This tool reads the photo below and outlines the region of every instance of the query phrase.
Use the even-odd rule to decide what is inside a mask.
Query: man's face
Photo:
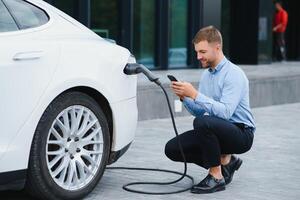
[[[203,68],[207,68],[213,66],[214,66],[215,63],[217,58],[217,54],[220,48],[220,44],[216,43],[209,43],[205,40],[206,41],[201,41],[198,43],[193,45],[197,54],[197,58],[201,63]]]
[[[278,11],[282,8],[281,7],[280,3],[275,3],[276,10]]]

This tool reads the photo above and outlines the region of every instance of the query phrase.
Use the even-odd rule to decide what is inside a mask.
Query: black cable
[[[187,170],[187,164],[182,145],[180,141],[174,117],[171,107],[170,103],[169,98],[165,90],[160,83],[155,81],[157,85],[159,85],[163,91],[165,95],[167,102],[172,121],[173,127],[178,143],[181,155],[183,159],[184,165],[184,171],[183,173],[175,171],[162,169],[146,168],[142,168],[122,167],[109,167],[106,169],[127,170],[131,170],[150,171],[154,171],[171,173],[176,174],[182,176],[178,179],[173,181],[167,182],[134,182],[123,185],[123,189],[130,192],[138,193],[142,194],[159,195],[172,194],[184,192],[191,189],[191,188],[194,184],[194,178],[186,174]],[[129,186],[136,185],[170,185],[178,182],[182,180],[185,176],[191,180],[191,186],[188,187],[183,189],[169,192],[150,192],[132,189],[129,188]]]

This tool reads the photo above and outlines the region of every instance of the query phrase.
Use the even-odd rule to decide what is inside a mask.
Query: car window
[[[7,9],[4,4],[3,4],[1,0],[0,1],[0,32],[5,32],[18,30],[18,28],[14,21],[12,17],[9,13]]]
[[[3,1],[14,18],[20,28],[21,29],[25,29],[37,27],[42,25],[48,22],[49,18],[47,14],[41,9],[23,0],[3,0]]]

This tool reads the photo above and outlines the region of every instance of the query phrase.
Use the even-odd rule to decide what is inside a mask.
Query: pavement
[[[189,199],[222,200],[226,199],[261,200],[295,200],[300,198],[300,150],[299,146],[300,142],[300,103],[275,106],[256,108],[253,111],[257,127],[253,146],[251,150],[244,154],[240,155],[244,162],[240,169],[235,174],[232,183],[226,187],[225,191],[209,194],[193,194],[188,191],[182,193],[169,195],[146,195],[130,193],[122,189],[122,185],[129,182],[140,181],[169,181],[178,178],[175,175],[155,172],[134,171],[120,170],[111,170],[107,169],[102,179],[90,195],[85,198],[85,200],[112,200],[116,199],[125,200],[139,199],[144,200],[162,199],[166,200]],[[167,118],[165,119],[159,119],[143,121],[139,121],[135,140],[126,154],[117,162],[111,166],[141,167],[158,168],[183,171],[183,164],[169,161],[164,154],[164,146],[166,142],[174,136],[171,120]],[[150,186],[134,187],[137,189],[142,189],[148,191],[164,191],[177,190],[190,184],[190,180],[184,179],[183,181],[172,186]],[[188,174],[194,177],[196,184],[205,177],[207,172],[194,164],[188,164]],[[32,199],[21,192],[0,192],[0,200],[28,200]],[[179,132],[181,133],[192,128],[193,117],[177,117],[176,121]]]

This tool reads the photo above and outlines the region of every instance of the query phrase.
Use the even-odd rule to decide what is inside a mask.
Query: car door
[[[39,8],[25,1],[19,0],[0,0],[0,91],[0,121],[1,125],[0,134],[0,159],[6,151],[11,140],[15,137],[22,126],[30,116],[54,74],[59,57],[59,45],[47,35],[48,22],[50,18],[46,12]]]

